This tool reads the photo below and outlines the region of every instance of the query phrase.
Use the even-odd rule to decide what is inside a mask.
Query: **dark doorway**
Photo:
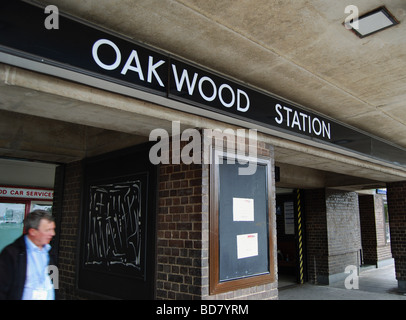
[[[307,280],[305,276],[305,263],[304,258],[305,256],[304,215],[300,189],[282,189],[277,191],[276,202],[277,239],[278,257],[278,277],[280,286],[285,286],[299,283],[303,283]]]
[[[146,144],[85,160],[85,164],[81,232],[81,248],[78,284],[79,288],[94,293],[121,299],[153,299],[154,295],[156,203],[157,177],[157,167],[152,165],[149,159],[150,144]]]

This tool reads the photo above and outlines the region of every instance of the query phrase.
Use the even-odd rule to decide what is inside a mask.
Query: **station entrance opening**
[[[332,285],[343,284],[347,276],[357,276],[364,270],[372,268],[379,268],[393,264],[393,260],[391,248],[391,237],[389,224],[390,218],[388,211],[386,189],[365,189],[355,186],[351,189],[342,186],[334,188],[321,187],[300,189],[276,187],[276,213],[278,265],[278,289],[307,282],[314,284]],[[281,180],[287,179],[282,173]]]
[[[38,209],[52,212],[54,188],[54,179],[55,165],[46,163],[0,158],[0,253],[6,245],[11,243],[23,234],[23,221],[29,212]]]
[[[304,221],[304,208],[302,207],[300,190],[296,189],[289,189],[277,188],[276,193],[276,209],[278,266],[278,288],[280,288],[294,284],[303,284],[307,279],[306,273],[305,252]]]
[[[66,299],[72,298],[66,285],[67,279],[75,280],[80,291],[98,292],[97,298],[104,296],[126,299],[153,299],[155,294],[155,268],[156,256],[155,245],[157,178],[157,168],[149,160],[149,150],[148,137],[39,117],[0,110],[4,122],[0,131],[13,137],[12,144],[7,151],[4,147],[0,162],[0,251],[23,234],[23,221],[29,212],[40,209],[52,212],[55,218],[56,232],[51,244],[57,255],[57,265],[59,269],[59,284],[58,297]],[[79,270],[68,271],[74,261],[78,261]]]

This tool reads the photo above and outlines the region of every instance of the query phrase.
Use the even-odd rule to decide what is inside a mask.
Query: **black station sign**
[[[5,0],[0,5],[0,50],[36,61],[93,76],[142,90],[147,90],[156,94],[166,95],[168,57],[124,39],[60,14],[58,29],[47,29],[43,23],[49,14],[44,13],[44,9],[19,0]]]
[[[383,141],[354,128],[350,127],[260,90],[248,86],[151,48],[85,22],[58,12],[58,29],[46,29],[46,20],[49,14],[44,8],[20,0],[3,0],[0,5],[0,63],[2,55],[11,55],[78,73],[182,102],[191,106],[191,112],[196,112],[196,107],[211,111],[213,115],[221,114],[255,124],[259,127],[267,128],[357,152],[372,157],[400,165],[406,165],[406,150]]]

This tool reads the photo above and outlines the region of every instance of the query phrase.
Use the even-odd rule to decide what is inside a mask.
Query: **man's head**
[[[35,210],[28,214],[24,221],[24,226],[30,240],[37,246],[41,248],[50,242],[55,234],[55,223],[52,214],[46,211],[42,210]]]

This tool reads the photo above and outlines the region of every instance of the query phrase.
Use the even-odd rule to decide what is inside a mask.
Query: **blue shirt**
[[[48,273],[49,255],[49,251],[52,247],[48,244],[41,249],[39,248],[25,235],[25,240],[27,251],[27,268],[25,285],[23,293],[22,300],[34,300],[38,299],[49,300],[54,300],[55,296],[54,289],[51,279]]]

